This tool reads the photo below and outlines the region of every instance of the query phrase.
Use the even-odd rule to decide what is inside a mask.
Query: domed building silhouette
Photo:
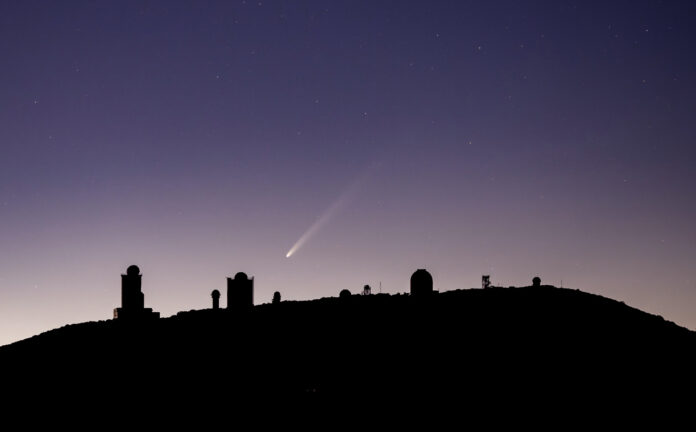
[[[142,278],[139,267],[135,265],[132,265],[127,268],[126,273],[121,275],[122,281],[122,307],[114,309],[114,319],[126,319],[130,320],[137,319],[154,319],[159,318],[159,313],[154,311],[150,308],[144,308],[144,295],[141,290]]]
[[[211,294],[212,300],[212,307],[215,311],[219,309],[219,301],[221,294],[219,290],[215,289],[216,290],[213,290]]]
[[[254,278],[249,279],[249,277],[243,272],[238,272],[233,279],[231,278],[227,278],[227,310],[245,310],[253,308],[253,292]]]
[[[541,281],[540,277],[537,276],[532,279],[532,286],[535,287],[540,287],[541,285]]]
[[[428,295],[433,293],[433,280],[431,274],[427,270],[423,269],[418,269],[412,274],[410,281],[410,294],[414,296],[419,296]]]

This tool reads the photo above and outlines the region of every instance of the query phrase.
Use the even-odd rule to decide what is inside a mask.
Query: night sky
[[[481,274],[490,274],[494,286],[528,285],[536,274],[546,283],[602,294],[696,330],[696,170],[696,2],[688,1],[213,1],[20,1],[0,2],[0,345],[66,324],[110,318],[120,302],[120,276],[131,263],[141,267],[146,305],[167,316],[179,311],[211,307],[210,291],[225,289],[225,278],[241,271],[255,277],[255,303],[270,302],[274,290],[291,300],[336,296],[344,288],[357,294],[365,283],[389,293],[407,292],[410,274],[420,267],[432,272],[436,291],[480,287]],[[308,230],[301,246],[287,259],[288,252]]]

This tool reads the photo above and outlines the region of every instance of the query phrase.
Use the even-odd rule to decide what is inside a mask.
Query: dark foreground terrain
[[[486,406],[511,406],[543,411],[555,407],[573,407],[578,412],[589,413],[629,406],[634,416],[646,407],[688,405],[694,400],[696,333],[613,300],[573,290],[544,287],[452,291],[419,298],[405,295],[378,295],[261,305],[245,312],[201,310],[149,322],[105,321],[70,325],[0,348],[0,365],[4,370],[3,391],[18,403],[50,403],[82,410],[84,406],[97,406],[124,414],[137,407],[167,407],[227,416],[229,409],[246,403],[279,404],[343,403],[347,412],[401,401],[402,410],[413,413],[452,406],[464,411]]]

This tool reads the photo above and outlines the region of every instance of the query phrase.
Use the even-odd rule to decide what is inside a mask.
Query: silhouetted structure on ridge
[[[249,279],[247,275],[242,272],[238,272],[233,279],[231,278],[227,278],[227,310],[245,310],[253,307],[253,292],[254,278]]]
[[[2,382],[7,394],[20,394],[19,401],[38,399],[39,403],[57,404],[60,409],[102,414],[116,418],[131,409],[151,405],[159,418],[174,409],[201,417],[229,408],[248,410],[261,399],[273,408],[311,400],[310,408],[338,402],[339,409],[354,401],[392,400],[438,421],[445,411],[457,416],[447,422],[462,421],[462,410],[444,410],[421,401],[449,398],[471,412],[483,409],[504,392],[491,411],[484,411],[484,421],[506,412],[515,423],[523,415],[545,412],[582,418],[588,414],[586,395],[608,395],[601,405],[613,408],[616,400],[626,401],[628,409],[652,409],[652,405],[640,405],[640,401],[661,401],[671,394],[682,401],[683,388],[696,382],[696,334],[658,317],[604,297],[570,289],[532,288],[527,278],[524,288],[461,289],[421,296],[382,294],[363,298],[341,288],[340,298],[326,298],[255,307],[252,313],[203,310],[189,310],[165,319],[142,322],[98,321],[67,326],[0,348],[0,363],[9,372]],[[138,268],[130,268],[124,278],[124,311],[144,309]],[[388,406],[371,410],[392,423],[396,418],[408,421],[414,416]],[[414,289],[424,282],[430,288],[432,279],[424,269],[413,274]],[[120,391],[103,391],[111,378],[115,389],[129,388],[126,404]],[[318,409],[297,411],[313,422]],[[222,364],[226,373],[214,374],[210,365]],[[548,392],[529,397],[530,388]],[[210,290],[211,297],[218,300],[222,291]],[[239,275],[234,279],[250,282],[250,278]],[[283,356],[284,366],[278,367],[278,357]],[[272,297],[281,300],[278,291]]]
[[[364,285],[363,292],[362,290],[362,295],[371,295],[371,287],[368,285]]]
[[[541,285],[541,281],[540,277],[537,276],[532,279],[532,286],[535,287],[540,287]]]
[[[140,274],[140,270],[136,265],[132,265],[127,268],[126,274],[121,274],[122,282],[122,307],[114,309],[114,319],[154,319],[159,318],[159,313],[155,312],[150,308],[144,308],[144,295],[141,290],[142,275]]]
[[[410,281],[410,294],[416,296],[428,295],[433,293],[433,281],[432,277],[428,271],[424,269],[417,269],[412,275]]]
[[[281,302],[281,296],[280,292],[277,291],[273,293],[272,304],[277,304]]]
[[[219,308],[219,301],[221,294],[218,290],[213,290],[211,294],[212,298],[212,306],[213,310],[218,310]]]
[[[484,288],[485,289],[490,287],[491,285],[490,279],[490,275],[482,275],[482,288]]]

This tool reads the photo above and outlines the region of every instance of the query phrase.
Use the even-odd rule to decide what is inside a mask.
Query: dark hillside
[[[95,394],[107,402],[117,397],[112,391],[124,391],[131,397],[181,403],[204,404],[220,402],[221,388],[226,398],[259,398],[278,400],[385,400],[436,401],[442,399],[462,403],[491,400],[530,403],[530,394],[543,403],[586,400],[611,402],[636,399],[677,397],[679,390],[694,382],[696,333],[616,301],[578,291],[545,286],[539,287],[455,291],[424,296],[392,295],[357,296],[259,305],[245,312],[203,310],[184,312],[169,318],[131,324],[114,320],[70,325],[0,348],[0,360],[5,370],[13,371],[4,388],[50,396],[58,389],[78,390],[78,394]]]

